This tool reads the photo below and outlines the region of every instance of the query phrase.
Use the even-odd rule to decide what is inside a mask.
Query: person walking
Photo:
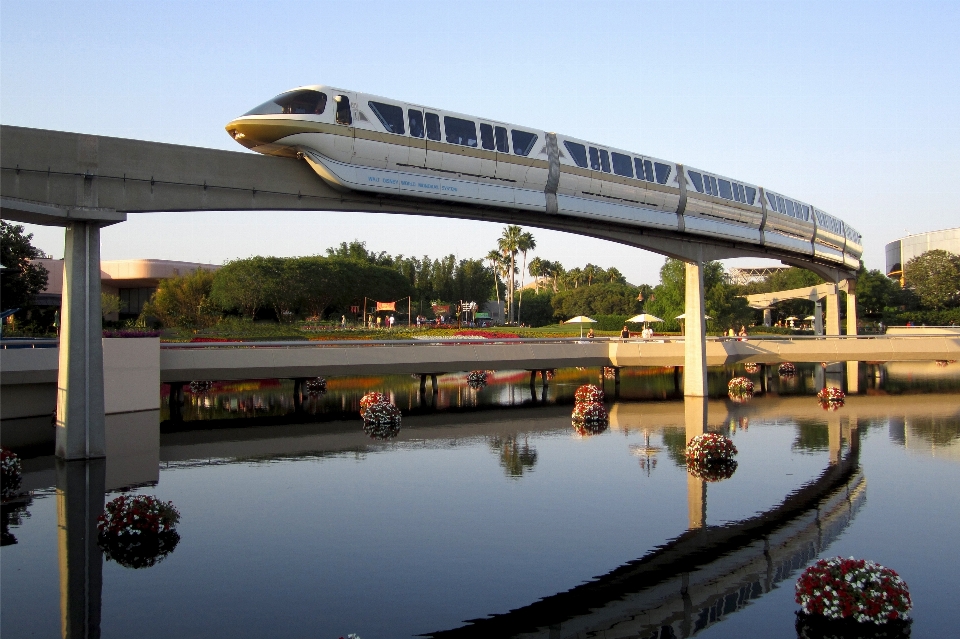
[[[345,315],[342,315],[341,320],[341,329],[345,329],[346,327],[346,319]]]

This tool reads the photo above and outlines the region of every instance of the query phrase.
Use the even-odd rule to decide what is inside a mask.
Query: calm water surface
[[[481,391],[467,388],[461,376],[441,376],[437,398],[409,377],[331,380],[327,394],[293,402],[290,383],[225,384],[197,396],[186,392],[179,420],[163,409],[159,480],[125,490],[109,485],[106,500],[122,492],[146,493],[173,502],[182,514],[175,551],[150,568],[133,569],[93,556],[89,565],[62,566],[69,513],[83,512],[84,491],[48,456],[24,460],[29,497],[4,505],[4,546],[0,552],[1,630],[4,637],[61,635],[64,613],[99,616],[103,637],[314,637],[497,636],[720,637],[795,637],[793,584],[803,567],[820,556],[851,555],[875,560],[901,572],[915,599],[913,637],[946,637],[960,625],[957,533],[960,519],[960,365],[915,364],[859,367],[855,393],[838,412],[824,412],[813,396],[818,383],[849,384],[844,373],[803,366],[795,379],[782,381],[773,371],[751,375],[763,392],[745,405],[718,398],[734,369],[713,371],[706,427],[734,438],[740,465],[731,479],[706,484],[687,475],[681,456],[689,429],[703,429],[702,408],[677,398],[672,371],[625,372],[616,402],[612,379],[606,382],[612,426],[602,434],[581,438],[570,429],[570,405],[577,384],[598,379],[599,371],[560,370],[544,392],[539,381],[531,393],[527,373],[499,373]],[[401,434],[391,441],[373,441],[362,432],[354,410],[363,391],[386,390],[405,411]],[[115,476],[108,462],[77,476]]]

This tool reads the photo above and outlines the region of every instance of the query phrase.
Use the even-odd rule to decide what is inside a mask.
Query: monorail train
[[[436,199],[605,220],[651,228],[689,233],[774,248],[855,270],[862,252],[861,235],[849,225],[810,205],[759,186],[668,161],[563,135],[317,84],[287,91],[230,122],[225,128],[237,143],[264,154],[303,158],[325,181],[340,189]]]

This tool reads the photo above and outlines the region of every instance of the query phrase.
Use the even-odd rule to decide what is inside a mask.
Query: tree
[[[526,266],[526,259],[528,251],[533,251],[536,247],[536,240],[530,232],[524,232],[521,236],[518,245],[518,250],[522,253],[523,263],[520,273],[521,275],[521,282],[520,295],[517,312],[517,322],[520,322],[520,314],[522,305],[523,293],[523,288],[525,280]]]
[[[513,306],[515,286],[514,276],[516,272],[515,260],[522,240],[523,231],[521,227],[516,225],[510,225],[504,228],[501,236],[498,241],[498,248],[505,258],[509,258],[508,303],[508,316],[507,321],[512,323],[514,320],[514,310]]]
[[[922,306],[934,310],[960,305],[960,256],[940,249],[927,252],[908,261],[903,269],[906,286],[911,287],[918,297]]]
[[[535,293],[539,293],[542,278],[547,262],[539,257],[535,257],[530,261],[528,273],[534,278],[535,284]]]
[[[105,292],[101,292],[101,305],[102,317],[105,319],[109,314],[118,313],[126,307],[126,304],[121,301],[119,295]]]
[[[559,289],[559,285],[566,275],[566,270],[560,262],[553,261],[546,263],[548,264],[547,271],[552,280],[553,293],[557,293]]]
[[[573,284],[574,289],[578,288],[580,282],[583,278],[584,275],[583,270],[578,267],[566,271],[565,276],[566,276],[565,281],[569,284]]]
[[[161,280],[157,290],[151,299],[143,308],[143,316],[155,316],[165,327],[202,328],[215,324],[220,316],[210,298],[210,294],[215,276],[214,272],[199,269],[191,274]]]
[[[604,283],[560,292],[552,296],[551,304],[554,310],[554,316],[558,319],[568,319],[574,316],[583,314],[624,315],[631,315],[639,310],[637,298],[639,289],[628,285]]]
[[[722,265],[716,261],[703,263],[705,312],[714,319],[707,320],[707,326],[712,330],[724,329],[736,323],[747,324],[754,314],[748,308],[744,299],[738,297],[739,290],[727,283]],[[664,319],[663,328],[667,330],[679,330],[679,321],[674,318],[681,314],[685,314],[685,279],[686,267],[683,261],[671,258],[666,260],[660,272],[660,283],[645,298],[644,311]]]
[[[603,273],[603,269],[600,268],[588,262],[582,270],[583,276],[586,280],[587,286],[592,286],[593,280]]]
[[[25,234],[23,226],[0,221],[0,262],[4,268],[0,277],[0,303],[3,309],[21,308],[32,304],[34,296],[44,290],[47,284],[48,272],[43,266],[29,261],[46,257],[44,253],[32,245],[33,234]]]
[[[211,292],[211,301],[226,311],[237,309],[241,315],[254,319],[258,311],[266,305],[269,281],[267,258],[257,256],[251,258],[236,260],[229,262],[216,272]]]
[[[326,248],[326,253],[328,257],[335,257],[352,259],[367,262],[381,266],[393,266],[396,260],[387,253],[382,251],[378,253],[371,251],[366,248],[366,242],[355,240],[349,243],[343,242],[337,247]],[[395,259],[401,259],[403,257],[399,256]]]
[[[604,277],[609,283],[627,284],[626,279],[620,271],[615,267],[611,267],[605,270]]]
[[[494,274],[494,280],[497,304],[499,309],[500,300],[499,291],[499,277],[502,272],[504,264],[503,256],[498,250],[492,250],[487,253],[486,259],[489,264]]]
[[[856,297],[858,309],[858,314],[862,317],[881,317],[894,312],[901,306],[906,306],[909,302],[908,296],[897,281],[888,277],[880,271],[875,269],[868,271],[861,267],[856,284]]]

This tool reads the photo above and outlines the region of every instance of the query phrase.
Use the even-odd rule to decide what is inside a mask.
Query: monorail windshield
[[[291,114],[320,115],[324,112],[327,100],[326,93],[312,90],[300,90],[281,94],[269,101],[264,103],[244,114],[245,116],[258,115]]]

